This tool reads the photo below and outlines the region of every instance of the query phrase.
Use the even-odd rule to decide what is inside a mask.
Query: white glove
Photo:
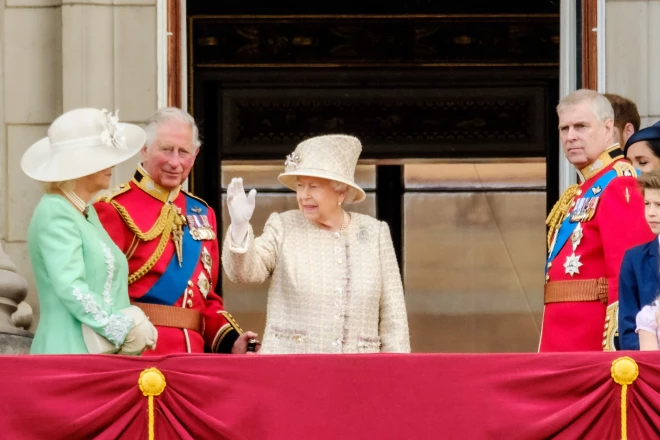
[[[249,222],[253,214],[255,207],[256,190],[252,189],[247,196],[244,191],[242,178],[233,178],[227,189],[227,201],[228,209],[231,220],[231,230],[232,240],[235,245],[240,245],[244,242],[249,230]]]
[[[126,355],[138,355],[148,348],[155,349],[158,336],[157,330],[151,323],[148,318],[140,308],[136,306],[132,306],[121,311],[132,318],[134,322],[133,326],[126,337],[124,342],[120,348],[119,354]]]

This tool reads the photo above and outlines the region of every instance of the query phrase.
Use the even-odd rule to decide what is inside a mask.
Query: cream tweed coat
[[[299,210],[294,210],[279,214],[271,214],[260,237],[255,238],[251,229],[242,248],[233,244],[229,229],[223,247],[223,268],[231,281],[241,283],[261,283],[272,276],[268,295],[267,320],[261,348],[261,353],[349,353],[410,352],[409,333],[402,284],[388,225],[366,215],[351,213],[351,221],[343,234],[323,230],[307,220]]]

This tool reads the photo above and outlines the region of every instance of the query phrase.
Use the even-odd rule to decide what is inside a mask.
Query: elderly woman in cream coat
[[[228,206],[231,222],[223,247],[223,267],[230,280],[241,283],[261,283],[272,277],[268,295],[267,318],[261,353],[349,353],[410,352],[409,333],[402,284],[388,225],[369,216],[345,211],[342,205],[364,201],[366,194],[354,181],[355,168],[362,148],[358,138],[342,135],[329,135],[309,139],[301,143],[285,162],[285,172],[279,175],[279,182],[296,192],[299,209],[270,216],[260,237],[255,238],[249,222],[255,207],[255,189],[246,196],[241,178],[233,179],[228,188]]]

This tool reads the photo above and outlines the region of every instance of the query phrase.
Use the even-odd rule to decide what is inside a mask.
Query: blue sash
[[[574,230],[579,222],[570,222],[570,214],[568,214],[562,223],[559,230],[552,252],[549,256],[546,263],[546,272],[547,274],[548,267],[547,263],[551,263],[572,234]],[[616,170],[610,170],[593,183],[587,190],[583,192],[583,196],[588,194],[594,187],[600,186],[604,190],[609,183],[618,175]]]
[[[173,305],[183,294],[199,262],[202,246],[202,242],[193,238],[189,231],[189,227],[185,224],[183,227],[182,254],[183,260],[180,268],[177,256],[175,252],[168,266],[163,274],[147,293],[137,301],[141,302],[164,305]],[[208,210],[206,206],[197,200],[186,195],[186,215],[191,215],[196,214],[207,215]]]

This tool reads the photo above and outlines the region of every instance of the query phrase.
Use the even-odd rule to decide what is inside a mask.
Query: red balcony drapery
[[[660,438],[660,352],[621,353],[519,354],[304,355],[286,356],[179,355],[156,358],[136,358],[113,356],[0,356],[0,428],[4,439],[148,439],[148,403],[137,383],[142,371],[155,367],[165,376],[166,388],[154,400],[155,439],[371,439],[546,439],[621,439],[621,387],[611,376],[612,362],[623,355],[633,358],[639,367],[639,377],[628,387],[626,403],[627,435],[629,439]]]

